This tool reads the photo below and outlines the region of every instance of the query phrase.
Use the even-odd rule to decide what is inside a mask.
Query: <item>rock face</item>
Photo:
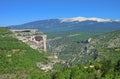
[[[31,47],[34,49],[36,49],[42,51],[47,51],[46,44],[47,35],[46,35],[42,32],[39,31],[35,29],[24,29],[20,30],[11,30],[15,35],[18,39],[26,43]]]

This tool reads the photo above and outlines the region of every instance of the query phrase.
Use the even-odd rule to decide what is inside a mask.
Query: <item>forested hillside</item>
[[[0,79],[23,79],[30,78],[34,79],[34,76],[38,74],[42,74],[43,72],[44,71],[40,71],[42,70],[38,68],[36,64],[38,63],[36,62],[42,62],[46,63],[50,62],[46,59],[47,54],[45,53],[40,52],[31,48],[26,44],[22,42],[15,38],[12,32],[5,28],[0,28]]]
[[[29,47],[29,46],[15,38],[13,33],[8,29],[4,28],[0,28],[0,79],[119,79],[120,77],[120,45],[119,41],[120,31],[117,31],[92,37],[91,39],[87,36],[84,38],[79,38],[75,40],[74,40],[72,44],[74,44],[74,42],[83,48],[87,45],[88,46],[84,49],[83,53],[76,53],[76,55],[72,54],[75,59],[74,59],[77,63],[69,62],[69,65],[67,65],[68,62],[64,63],[66,64],[60,63],[56,63],[51,71],[45,72],[40,69],[36,64],[38,62],[48,63],[51,61],[47,58],[48,54],[40,52]],[[87,62],[84,64],[79,62],[82,62],[81,59],[85,62],[85,57],[87,60],[90,59],[89,62]],[[70,35],[66,37],[72,37],[77,36],[77,34],[75,35]],[[89,38],[89,41],[85,39],[85,38]],[[78,62],[76,61],[77,59],[80,60],[80,61]],[[83,33],[82,32],[78,34],[85,34]],[[96,53],[97,55],[99,57],[96,57]],[[70,49],[73,50],[74,52],[74,49]],[[86,58],[88,57],[90,57],[91,58]],[[89,51],[89,53],[86,52]]]
[[[94,37],[90,43],[88,48],[91,50],[93,50],[97,52],[98,52],[98,59],[105,59],[103,58],[107,59],[111,59],[113,61],[117,61],[120,57],[120,30],[116,31],[115,31],[108,33],[104,34]]]
[[[55,33],[51,34],[48,34],[48,38],[50,38],[48,42],[48,45],[49,51],[53,51],[51,52],[57,54],[60,58],[66,60],[66,62],[70,65],[75,65],[81,63],[85,64],[86,63],[92,62],[97,60],[101,60],[101,59],[105,58],[109,59],[110,58],[114,60],[117,60],[118,59],[120,55],[119,53],[120,43],[120,39],[118,38],[120,38],[119,34],[120,36],[120,31],[116,31],[108,33],[106,33],[102,34],[98,32],[94,32],[88,31],[89,32],[83,31],[77,31],[73,32],[74,31],[70,32],[64,32],[53,34]],[[110,52],[112,53],[109,53]],[[117,53],[114,53],[115,52]]]
[[[53,54],[57,54],[60,58],[65,60],[68,64],[75,65],[79,63],[83,63],[85,62],[87,63],[86,59],[87,60],[91,59],[91,58],[86,56],[88,56],[87,52],[86,54],[84,48],[88,45],[87,40],[88,39],[96,35],[102,34],[100,32],[96,32],[88,31],[89,32],[85,31],[78,31],[80,30],[75,31],[71,30],[72,31],[64,31],[60,33],[60,32],[53,33],[49,33],[47,34],[48,36],[48,51],[52,52]]]
[[[54,74],[52,79],[119,79],[120,77],[120,72],[119,74],[120,70],[120,60],[116,61],[118,62],[113,62],[110,60],[105,60],[101,61],[93,63],[88,64],[83,66],[84,65],[79,65],[72,67],[68,68],[64,68],[64,70],[62,70],[58,72],[57,72]]]
[[[76,66],[68,67],[66,69],[66,67],[62,70],[61,68],[61,71],[54,73],[53,78],[54,79],[119,79],[120,77],[120,45],[120,30],[119,30],[117,31],[116,31],[99,35],[93,37],[88,39],[88,40],[83,39],[78,41],[77,42],[78,46],[81,46],[80,49],[82,51],[77,54],[78,53],[73,53],[69,56],[65,56],[69,59],[71,59],[72,58],[71,55],[73,55],[73,59],[75,60],[71,61],[67,61],[69,62],[69,65],[73,65],[77,64]],[[62,56],[67,55],[64,52]],[[74,43],[72,43],[73,48],[74,47]],[[69,50],[72,51],[74,51],[74,49]],[[77,46],[77,50],[79,49]],[[81,63],[84,62],[85,64]],[[66,45],[66,42],[65,43]],[[81,53],[82,52],[84,53]]]

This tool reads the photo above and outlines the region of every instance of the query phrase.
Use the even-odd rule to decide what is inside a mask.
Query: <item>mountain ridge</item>
[[[101,30],[104,31],[109,30],[109,31],[113,30],[120,29],[120,22],[119,20],[115,20],[114,22],[114,20],[110,20],[110,22],[108,22],[109,20],[108,18],[107,21],[105,20],[106,22],[99,22],[95,21],[97,19],[93,18],[92,19],[84,18],[82,19],[85,21],[76,21],[80,18],[78,17],[79,18],[74,20],[74,17],[72,21],[68,22],[63,22],[62,19],[55,19],[41,20],[30,22],[18,25],[7,26],[10,28],[15,29],[19,29],[30,28],[39,29],[44,32],[59,32],[63,31],[78,30],[82,30],[87,31],[91,30],[93,31],[97,30],[97,31]],[[103,21],[104,21],[104,19],[99,19],[98,17],[98,21],[102,20]]]
[[[72,18],[62,18],[60,19],[62,23],[63,22],[68,22],[79,21],[77,22],[88,21],[86,20],[91,21],[104,22],[111,22],[115,21],[116,22],[120,22],[120,20],[115,20],[109,19],[99,18],[93,17],[89,18],[85,17],[74,17]]]

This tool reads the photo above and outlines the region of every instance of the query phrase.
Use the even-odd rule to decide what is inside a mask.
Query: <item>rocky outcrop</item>
[[[34,49],[36,49],[42,51],[47,51],[46,44],[47,35],[46,35],[42,32],[39,31],[35,29],[23,29],[21,30],[11,30],[15,35],[17,38],[23,42],[27,43],[28,45]]]

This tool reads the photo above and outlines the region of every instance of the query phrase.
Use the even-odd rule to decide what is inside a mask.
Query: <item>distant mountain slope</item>
[[[101,18],[90,18],[80,17],[77,17],[73,18],[69,18],[57,19],[41,20],[27,23],[19,25],[7,26],[14,29],[27,28],[34,28],[42,30],[40,31],[49,32],[60,31],[64,31],[69,30],[67,31],[72,30],[77,30],[75,29],[80,30],[89,31],[87,30],[91,31],[89,30],[96,31],[100,31],[98,30],[102,31],[100,30],[104,31],[109,30],[107,31],[113,30],[120,29],[120,21],[118,20],[103,19]]]
[[[66,60],[66,62],[70,65],[74,65],[82,63],[87,63],[95,61],[97,61],[107,58],[105,59],[109,59],[113,61],[117,61],[119,59],[120,53],[119,54],[120,50],[120,29],[119,31],[115,31],[108,33],[102,34],[98,34],[95,32],[86,32],[78,31],[72,32],[74,31],[67,33],[69,34],[65,33],[64,33],[60,35],[58,33],[58,37],[49,39],[49,46],[48,44],[49,48],[49,51],[52,51],[53,53],[57,53],[58,56],[62,59]],[[52,35],[51,36],[52,38]]]
[[[92,45],[96,46],[98,48],[113,48],[120,47],[120,30],[116,31],[114,31],[109,33],[103,34],[94,38],[91,43]],[[99,46],[97,46],[97,45],[98,45]]]
[[[120,59],[120,30],[117,30],[119,31],[115,31],[110,33],[103,34],[94,38],[93,39],[90,43],[88,49],[93,50],[97,52],[98,52],[98,56],[100,56],[97,58],[101,60],[102,58],[103,60],[105,59],[109,59],[113,61],[118,61],[116,60]]]
[[[116,61],[120,59],[120,30],[116,31],[115,31],[99,35],[94,37],[90,39],[90,41],[86,47],[85,50],[88,55],[88,56],[92,56],[90,60],[93,59],[94,61],[99,60],[97,61],[101,60],[108,59],[106,60]]]

